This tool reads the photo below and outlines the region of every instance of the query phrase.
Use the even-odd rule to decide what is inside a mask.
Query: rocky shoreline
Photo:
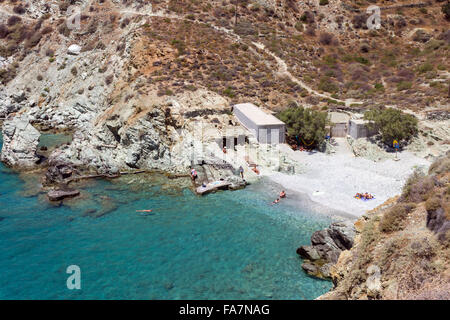
[[[297,254],[303,258],[302,268],[305,272],[314,277],[331,279],[331,267],[336,264],[342,251],[351,249],[353,245],[356,232],[353,221],[346,220],[346,221],[332,223],[328,228],[314,232],[311,238],[311,245],[303,245],[297,249]]]

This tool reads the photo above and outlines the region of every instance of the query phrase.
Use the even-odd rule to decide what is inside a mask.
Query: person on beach
[[[225,145],[222,150],[225,155],[227,153],[227,149]]]
[[[193,167],[191,170],[191,176],[192,180],[193,180],[195,181],[197,177],[197,173],[195,169]]]
[[[239,167],[239,172],[242,179],[244,179],[244,170],[242,166]]]
[[[284,190],[280,192],[279,197],[281,198],[285,198],[286,196],[286,194]]]

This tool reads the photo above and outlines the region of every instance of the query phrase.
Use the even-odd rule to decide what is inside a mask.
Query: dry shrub
[[[8,26],[12,26],[17,24],[18,23],[22,21],[22,19],[20,17],[16,16],[12,16],[8,18],[7,23]]]
[[[305,11],[301,17],[300,18],[300,19],[302,22],[306,22],[307,24],[311,24],[315,22],[315,20],[314,13],[310,11]]]
[[[416,170],[408,179],[405,185],[404,185],[402,194],[400,198],[400,202],[411,202],[418,203],[426,200],[433,189],[435,185],[435,179],[432,177],[427,177],[420,171]]]
[[[380,222],[379,229],[383,232],[388,232],[386,233],[402,230],[403,226],[403,220],[405,220],[407,216],[415,207],[415,203],[398,203],[392,207],[386,212],[384,214]]]
[[[433,162],[429,168],[429,169],[428,173],[431,174],[439,175],[443,173],[450,172],[450,155],[447,156],[439,158]]]
[[[368,17],[368,15],[364,14],[358,14],[353,17],[352,22],[355,28],[359,29],[364,28],[362,29],[367,29],[367,24],[366,24]]]
[[[427,212],[434,212],[438,210],[441,206],[441,200],[439,196],[437,195],[435,195],[431,197],[426,201],[425,205]]]
[[[110,75],[106,77],[105,80],[106,85],[110,85],[113,81],[114,79],[114,75]]]
[[[2,24],[0,24],[0,39],[3,39],[7,37],[9,33],[9,30],[6,25]]]
[[[41,32],[43,35],[51,33],[53,30],[54,29],[50,26],[47,26],[46,28],[45,26]]]
[[[334,37],[331,33],[323,32],[322,32],[319,37],[319,40],[321,44],[326,45],[331,45],[334,41]]]
[[[0,69],[0,83],[4,84],[5,85],[10,81],[15,78],[17,71],[16,73],[16,68],[13,66],[10,67],[6,69]]]
[[[16,6],[13,9],[14,13],[19,14],[23,14],[27,11],[26,10],[23,6],[24,5],[20,4]]]
[[[29,38],[25,44],[25,47],[28,48],[32,48],[38,44],[42,38],[42,34],[40,32],[36,32]]]
[[[398,71],[397,76],[402,78],[402,81],[410,81],[414,80],[415,74],[414,76],[414,72],[408,69],[402,69]]]
[[[314,25],[309,25],[306,30],[306,34],[310,36],[315,36],[315,29]]]

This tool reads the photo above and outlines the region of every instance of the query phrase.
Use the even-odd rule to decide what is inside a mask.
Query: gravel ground
[[[374,208],[394,196],[400,194],[405,181],[415,168],[427,169],[430,164],[427,160],[418,157],[407,151],[398,154],[399,161],[388,159],[380,162],[376,162],[363,158],[356,157],[348,150],[348,146],[341,144],[335,154],[313,153],[293,151],[286,145],[281,146],[282,152],[305,167],[305,173],[301,174],[291,175],[280,173],[267,174],[268,178],[288,189],[307,194],[312,201],[317,202],[332,209],[345,212],[355,217],[363,215],[366,211]],[[372,200],[366,201],[355,199],[354,195],[358,192],[368,192],[376,197]],[[343,139],[338,142],[343,143]]]

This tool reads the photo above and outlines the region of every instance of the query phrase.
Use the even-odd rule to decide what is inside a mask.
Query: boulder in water
[[[296,250],[297,252],[305,261],[302,266],[303,270],[311,275],[324,278],[329,278],[331,266],[332,266],[338,261],[341,251],[348,250],[353,246],[354,238],[356,234],[356,230],[353,223],[349,221],[332,223],[329,227],[315,232],[311,237],[311,246],[302,246]]]
[[[80,191],[76,190],[50,190],[47,195],[50,201],[58,201],[62,200],[66,198],[75,197],[79,195],[80,193]]]

